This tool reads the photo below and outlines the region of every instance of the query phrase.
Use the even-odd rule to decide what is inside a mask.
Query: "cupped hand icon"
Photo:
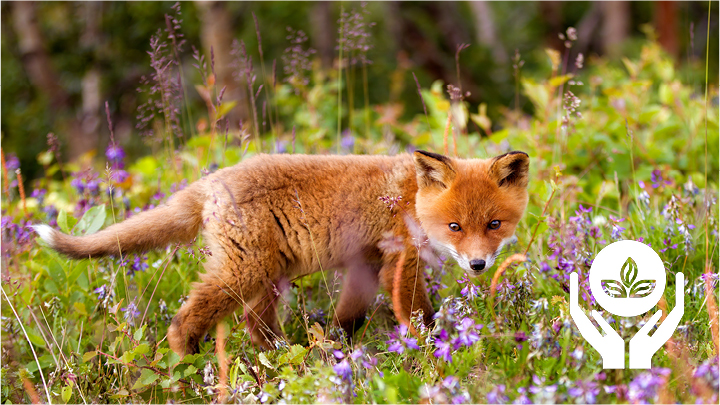
[[[597,311],[593,310],[591,314],[606,334],[604,336],[598,331],[588,318],[583,310],[579,307],[578,300],[579,285],[578,284],[578,274],[574,272],[570,274],[570,314],[577,326],[581,334],[600,354],[603,359],[603,369],[623,369],[625,364],[625,346],[624,341],[618,334],[605,320]]]
[[[629,344],[630,354],[630,369],[647,369],[651,368],[651,360],[653,356],[669,339],[676,329],[684,313],[684,274],[679,271],[676,275],[676,305],[651,337],[648,333],[656,324],[662,315],[662,310],[658,310],[631,340]]]

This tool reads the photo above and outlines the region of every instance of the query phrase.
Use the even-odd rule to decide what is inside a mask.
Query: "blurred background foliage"
[[[370,29],[372,48],[368,54],[368,93],[370,105],[397,103],[401,120],[407,120],[424,111],[412,73],[424,88],[439,79],[446,83],[458,82],[455,57],[459,44],[470,44],[460,55],[459,79],[471,105],[486,104],[493,131],[500,129],[500,117],[515,105],[517,91],[513,65],[517,52],[524,76],[547,77],[550,73],[545,48],[563,49],[563,42],[557,35],[570,25],[578,29],[578,39],[568,56],[571,61],[581,52],[587,59],[602,55],[609,56],[610,64],[623,67],[618,55],[637,56],[647,38],[656,39],[678,68],[678,78],[700,90],[705,81],[704,60],[708,27],[707,2],[630,2],[374,2],[367,5],[366,21],[376,22]],[[59,138],[63,158],[71,161],[89,151],[103,151],[110,141],[104,105],[107,100],[117,139],[131,158],[151,152],[150,142],[137,135],[137,109],[146,99],[136,90],[142,76],[152,73],[148,54],[150,37],[162,28],[173,3],[147,2],[2,2],[2,142],[4,152],[17,154],[27,181],[40,175],[39,153],[47,149],[46,136],[51,131]],[[341,8],[360,7],[356,3],[322,2],[186,2],[182,4],[181,30],[187,42],[180,57],[187,83],[202,82],[198,69],[193,68],[192,47],[199,47],[208,60],[212,43],[218,86],[227,86],[225,100],[239,102],[230,116],[235,120],[251,118],[247,92],[234,80],[230,54],[232,39],[241,39],[254,57],[255,72],[261,72],[253,14],[257,18],[268,76],[274,63],[278,82],[284,79],[282,57],[289,44],[286,27],[304,31],[316,52],[312,56],[316,74],[338,70],[337,41]],[[717,19],[712,19],[710,28],[709,85],[717,86],[718,74]],[[189,87],[186,102],[203,109],[203,99]],[[527,97],[520,97],[518,107],[531,116],[536,107]],[[353,95],[355,106],[363,106],[363,91],[356,90]]]

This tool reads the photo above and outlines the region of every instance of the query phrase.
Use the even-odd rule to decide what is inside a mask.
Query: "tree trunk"
[[[53,108],[57,110],[67,105],[68,101],[68,96],[58,83],[58,79],[46,50],[45,41],[37,22],[36,3],[32,2],[11,2],[12,18],[18,39],[22,62],[31,83],[40,92],[48,94]]]
[[[620,51],[620,46],[624,40],[628,37],[630,28],[630,7],[629,2],[625,1],[601,2],[603,17],[601,32],[602,44],[604,52],[611,56],[617,56]]]
[[[224,2],[218,1],[196,1],[195,4],[200,12],[201,28],[201,42],[208,56],[212,47],[214,58],[214,67],[218,91],[225,87],[223,102],[236,101],[237,105],[225,116],[229,121],[235,124],[240,120],[247,121],[249,114],[248,100],[244,83],[238,83],[233,76],[233,62],[231,53],[234,29],[230,15]],[[262,72],[258,72],[257,77],[262,80]],[[272,73],[268,71],[267,75],[271,77]],[[253,51],[248,49],[249,54]],[[269,81],[273,80],[268,76]]]
[[[508,56],[497,35],[491,8],[487,1],[473,1],[469,3],[474,16],[476,28],[476,37],[478,42],[482,45],[491,49],[493,57],[498,64],[506,64],[508,61]]]
[[[333,69],[333,60],[335,52],[335,41],[337,35],[330,11],[330,2],[318,2],[313,5],[311,14],[310,14],[313,45],[317,50],[321,60],[323,68],[328,69]]]
[[[102,102],[101,87],[101,74],[96,62],[96,56],[100,41],[100,24],[102,8],[102,2],[86,2],[81,5],[80,13],[85,22],[85,28],[80,40],[81,45],[93,56],[91,65],[81,81],[82,95],[82,109],[79,115],[80,131],[74,131],[71,135],[71,141],[69,145],[70,157],[74,158],[99,146],[99,131],[102,120],[101,109]]]
[[[658,34],[658,40],[662,47],[672,56],[677,57],[679,52],[679,46],[678,39],[680,35],[678,31],[677,16],[679,11],[676,2],[672,1],[659,1],[655,3],[656,16],[655,14],[656,27]]]

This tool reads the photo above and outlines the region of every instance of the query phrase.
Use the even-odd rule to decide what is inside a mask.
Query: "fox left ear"
[[[495,180],[499,186],[510,185],[523,188],[527,187],[529,174],[529,157],[525,152],[517,151],[514,151],[495,157],[492,162],[488,171],[491,178]]]
[[[414,152],[414,160],[416,171],[418,186],[421,188],[433,185],[436,185],[442,188],[449,188],[456,175],[456,172],[451,159],[445,156],[438,154],[419,150]]]

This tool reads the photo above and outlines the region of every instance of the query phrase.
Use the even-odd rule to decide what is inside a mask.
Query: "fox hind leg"
[[[270,285],[266,285],[263,289],[262,295],[257,297],[253,302],[245,306],[245,317],[247,325],[247,329],[250,334],[252,343],[261,347],[267,350],[274,348],[273,342],[278,338],[283,336],[277,317],[277,289]]]
[[[243,292],[247,292],[248,288],[243,288],[235,275],[228,271],[217,274],[210,272],[201,275],[202,282],[196,284],[189,297],[175,316],[168,331],[168,341],[172,350],[181,355],[197,353],[199,349],[199,343],[209,329],[221,319],[235,310],[243,301]]]
[[[367,264],[356,262],[347,269],[344,278],[342,290],[336,309],[335,321],[346,333],[348,339],[352,339],[355,332],[362,326],[365,321],[367,310],[377,294],[379,282],[378,279],[378,270]]]

